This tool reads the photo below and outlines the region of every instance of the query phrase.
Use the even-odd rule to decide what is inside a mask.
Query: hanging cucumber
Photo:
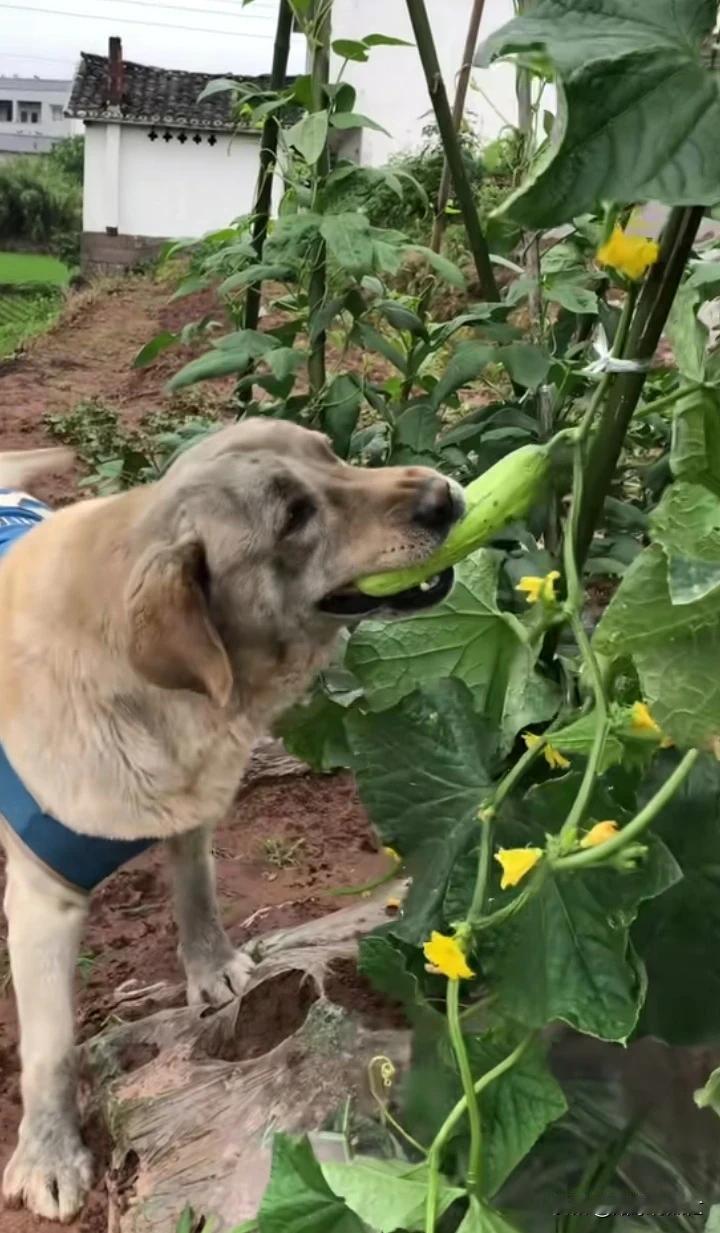
[[[510,522],[525,515],[536,502],[550,468],[550,452],[547,446],[531,444],[520,448],[507,455],[465,488],[466,512],[462,520],[453,527],[443,545],[422,564],[391,572],[368,575],[357,580],[355,584],[361,592],[373,596],[387,596],[420,584],[466,557]]]

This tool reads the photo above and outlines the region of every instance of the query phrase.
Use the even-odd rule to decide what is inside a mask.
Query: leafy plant
[[[45,245],[52,250],[61,245],[64,250],[60,255],[67,260],[67,237],[75,237],[78,253],[81,228],[82,182],[77,176],[75,168],[76,156],[74,146],[73,153],[69,158],[65,152],[30,158],[20,157],[8,160],[0,168],[0,240],[23,241],[33,245]]]
[[[117,410],[96,400],[79,403],[70,413],[46,415],[45,422],[51,433],[62,443],[72,446],[89,469],[89,473],[80,482],[81,486],[93,488],[100,495],[109,495],[129,487],[157,479],[177,454],[218,425],[213,419],[164,413],[151,413],[143,417],[136,428],[129,428],[122,424]]]
[[[13,356],[21,349],[24,343],[52,326],[59,316],[64,300],[61,290],[54,286],[35,285],[31,286],[20,286],[0,292],[0,359]]]
[[[286,745],[324,770],[349,765],[381,841],[396,851],[411,885],[400,912],[360,945],[360,969],[379,991],[403,1007],[413,1036],[410,1074],[376,1103],[390,1146],[382,1160],[359,1154],[341,1166],[316,1160],[308,1140],[276,1135],[269,1189],[245,1232],[530,1233],[549,1225],[531,1212],[522,1185],[562,1179],[574,1203],[558,1214],[562,1233],[620,1232],[692,1228],[691,1190],[638,1126],[612,1116],[588,1134],[588,1108],[576,1090],[560,1088],[546,1057],[546,1030],[553,1023],[622,1046],[649,1033],[673,1045],[717,1042],[720,1031],[716,894],[720,728],[720,694],[715,686],[720,628],[720,474],[717,342],[705,322],[704,304],[720,290],[720,249],[697,239],[702,213],[720,199],[720,168],[711,135],[717,109],[715,0],[657,0],[651,7],[615,0],[539,0],[488,41],[485,58],[517,53],[520,72],[556,82],[562,106],[542,134],[521,126],[527,174],[499,210],[521,240],[511,255],[491,259],[509,276],[498,301],[469,305],[449,321],[433,320],[425,287],[414,298],[398,295],[396,277],[416,242],[337,205],[334,189],[372,172],[330,163],[327,136],[354,115],[355,96],[342,80],[327,79],[330,4],[293,0],[310,39],[314,69],[291,93],[307,110],[278,146],[289,187],[259,261],[243,262],[219,287],[230,300],[261,279],[286,284],[281,324],[227,334],[174,377],[174,386],[235,372],[244,414],[288,416],[325,427],[342,455],[370,464],[427,462],[467,481],[529,442],[547,443],[554,468],[551,496],[458,566],[455,590],[442,606],[406,621],[366,623],[349,634],[342,658],[281,724]],[[639,1153],[676,1189],[678,1218],[621,1214],[638,1199],[627,1165]],[[326,368],[328,331],[347,353],[354,347],[383,358],[383,373]],[[586,603],[585,581],[597,575],[622,579],[598,626]],[[659,243],[644,235],[635,207],[652,197],[672,206]],[[426,70],[433,67],[424,4],[407,0]],[[363,62],[379,40],[375,36],[334,46],[338,55]],[[462,290],[457,267],[420,249],[436,274]],[[542,1171],[559,1143],[576,1154],[551,1179]],[[664,330],[674,355],[649,370]],[[717,1105],[715,1077],[700,1098]]]

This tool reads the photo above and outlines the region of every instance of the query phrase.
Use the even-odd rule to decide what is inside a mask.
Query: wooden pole
[[[327,106],[326,89],[329,79],[332,0],[315,0],[311,21],[311,63],[312,111],[321,111]],[[308,312],[311,326],[316,315],[324,307],[327,291],[327,258],[325,242],[319,239],[314,253],[308,291]],[[312,331],[313,338],[308,363],[308,373],[311,395],[318,395],[325,385],[326,373],[326,330]],[[313,193],[315,198],[329,171],[329,154],[327,141],[318,161],[313,178]]]
[[[452,116],[455,131],[460,134],[472,69],[472,64],[485,4],[485,0],[474,0],[461,67],[458,74]],[[445,212],[449,198],[452,179],[447,157],[445,159],[437,199],[435,216],[431,240],[431,247],[436,253],[440,252],[447,219]]]
[[[276,113],[267,116],[262,130],[259,173],[252,223],[252,242],[259,261],[261,261],[271,214],[273,179],[276,164],[279,124]],[[289,0],[282,0],[279,6],[269,90],[276,91],[282,90],[286,80],[294,15]],[[246,299],[244,318],[245,328],[256,329],[258,325],[261,300],[261,283],[256,283],[249,288]]]
[[[407,0],[407,6],[437,123],[465,227],[483,296],[488,301],[499,301],[500,297],[495,280],[486,240],[479,218],[463,159],[458,135],[455,129],[426,7],[424,0]]]

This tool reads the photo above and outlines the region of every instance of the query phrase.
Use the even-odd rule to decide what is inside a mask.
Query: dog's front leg
[[[168,844],[173,872],[175,906],[180,942],[179,951],[186,972],[188,1002],[220,1006],[241,995],[248,981],[254,964],[248,956],[235,950],[222,927],[216,899],[214,865],[212,854],[212,831],[203,828],[169,839]]]
[[[11,970],[19,1017],[23,1112],[17,1147],[5,1170],[2,1191],[9,1204],[25,1203],[31,1211],[46,1219],[69,1220],[79,1211],[92,1182],[91,1156],[81,1141],[76,1103],[75,1064],[73,1044],[73,992],[76,964],[87,908],[85,897],[68,890],[19,852],[9,852],[5,898]]]

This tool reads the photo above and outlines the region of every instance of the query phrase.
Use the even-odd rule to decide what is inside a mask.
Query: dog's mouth
[[[453,586],[454,572],[451,567],[421,584],[387,596],[375,597],[364,594],[351,584],[329,593],[318,604],[319,609],[326,614],[347,619],[360,619],[379,614],[401,615],[415,613],[434,606],[446,598]]]

